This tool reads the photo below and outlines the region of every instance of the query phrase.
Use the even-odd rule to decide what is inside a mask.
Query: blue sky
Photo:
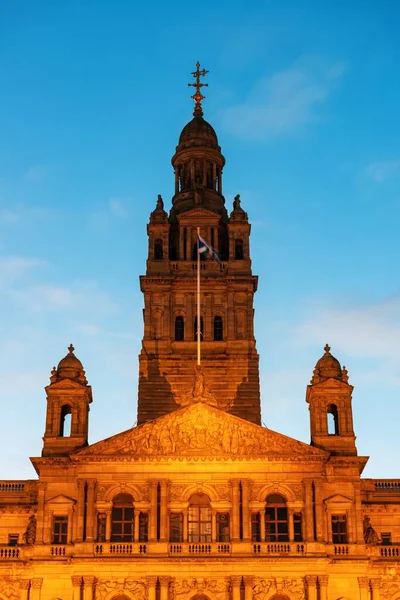
[[[354,420],[359,454],[372,456],[364,474],[371,477],[398,477],[398,411],[400,392],[400,288],[399,279],[400,163],[399,7],[397,1],[275,1],[149,2],[71,0],[58,2],[5,0],[0,7],[0,307],[0,393],[2,409],[0,433],[4,450],[0,478],[35,477],[27,457],[40,455],[46,408],[44,389],[52,367],[64,356],[72,340],[95,394],[89,421],[91,443],[129,427],[136,421],[138,358],[142,333],[142,304],[137,277],[145,272],[147,220],[160,192],[169,208],[174,179],[170,162],[181,130],[193,113],[188,82],[197,59],[209,72],[204,115],[216,128],[227,163],[224,172],[224,191],[228,207],[238,192],[252,223],[251,245],[254,271],[260,278],[256,302],[256,333],[260,363],[264,423],[272,429],[309,442],[309,417],[304,392],[326,341],[337,358],[347,366],[354,389]]]

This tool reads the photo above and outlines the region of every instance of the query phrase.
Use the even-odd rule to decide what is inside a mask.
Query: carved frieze
[[[6,576],[2,576],[0,579],[0,595],[10,600],[18,599],[20,595],[19,590],[19,583],[15,580],[10,577]]]
[[[279,593],[288,595],[292,600],[304,600],[305,596],[305,588],[303,579],[289,578],[280,579],[278,578],[272,578],[266,579],[256,578],[253,587],[253,600],[265,600],[270,597],[270,595],[275,593],[279,594]]]
[[[228,592],[228,582],[224,579],[203,579],[199,578],[197,579],[189,579],[175,580],[173,588],[174,590],[174,596],[175,600],[188,600],[195,595],[205,595],[209,594],[214,600],[226,600]]]
[[[96,597],[100,600],[107,597],[111,593],[120,594],[122,595],[125,590],[129,591],[132,596],[137,600],[147,600],[147,585],[143,580],[139,580],[131,577],[126,578],[110,579],[98,579],[96,587]]]

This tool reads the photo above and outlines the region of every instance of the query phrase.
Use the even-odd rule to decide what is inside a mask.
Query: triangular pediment
[[[61,494],[51,498],[46,502],[49,504],[55,505],[66,504],[75,504],[75,500],[72,499],[64,495]]]
[[[275,458],[292,456],[303,457],[326,457],[328,453],[291,438],[232,415],[201,402],[197,402],[153,421],[129,430],[75,452],[70,457],[103,457],[107,456],[158,457],[166,456],[171,457],[187,456],[240,459],[272,456]]]
[[[350,498],[341,494],[334,494],[334,495],[327,497],[324,501],[325,503],[344,504],[350,502],[352,502],[352,498]]]
[[[218,223],[221,217],[218,213],[199,207],[197,207],[179,214],[177,217],[179,222],[183,223],[199,225],[207,223],[214,224]]]
[[[71,379],[66,378],[53,383],[45,388],[47,392],[50,388],[52,391],[57,390],[69,389],[80,390],[85,390],[90,389],[90,386],[84,385]]]
[[[344,390],[348,391],[349,389],[353,389],[353,386],[343,381],[333,378],[329,378],[325,380],[325,381],[311,385],[310,388],[319,389],[334,389],[343,391]]]

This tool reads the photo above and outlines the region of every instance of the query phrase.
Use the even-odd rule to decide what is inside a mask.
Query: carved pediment
[[[263,427],[251,423],[206,404],[199,402],[176,411],[153,421],[116,435],[73,453],[71,457],[128,455],[140,457],[161,456],[192,456],[220,458],[273,457],[303,456],[326,457],[328,453]]]
[[[50,389],[53,392],[57,390],[63,390],[68,389],[68,390],[72,389],[82,391],[90,390],[91,387],[75,381],[71,379],[62,379],[53,383],[45,388],[46,392]]]
[[[332,377],[327,379],[324,381],[309,386],[307,386],[316,390],[332,389],[344,391],[348,393],[349,387],[352,391],[353,388],[354,387],[347,383],[348,382],[341,381]]]
[[[47,504],[58,505],[62,504],[66,504],[70,505],[75,504],[75,500],[72,499],[66,496],[61,494],[51,498],[47,501]]]

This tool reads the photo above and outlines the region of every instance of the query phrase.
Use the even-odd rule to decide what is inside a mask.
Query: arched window
[[[286,505],[286,501],[280,494],[271,494],[266,498],[265,519],[266,542],[286,542],[289,540],[288,535],[288,513]]]
[[[130,494],[121,493],[113,498],[112,517],[111,542],[134,542],[134,514],[133,499]]]
[[[162,240],[160,239],[156,239],[154,245],[154,259],[157,260],[162,260],[163,258],[163,247]]]
[[[183,341],[184,339],[184,320],[183,316],[177,316],[175,319],[175,340],[178,341]]]
[[[64,405],[61,409],[60,418],[59,437],[71,437],[71,430],[72,410],[70,405]]]
[[[327,426],[329,435],[339,435],[339,427],[338,410],[336,404],[330,404],[327,409]]]
[[[243,240],[239,239],[235,240],[235,260],[243,260],[244,256],[243,244]]]
[[[223,339],[223,324],[222,317],[220,316],[215,316],[214,319],[214,341],[222,341]]]
[[[189,543],[210,543],[211,541],[212,521],[210,499],[205,493],[198,493],[192,495],[189,501],[188,522],[188,539]]]
[[[200,320],[200,341],[203,341],[204,337],[204,329],[203,322],[203,318],[201,315]],[[197,341],[197,315],[194,320],[194,340]]]

